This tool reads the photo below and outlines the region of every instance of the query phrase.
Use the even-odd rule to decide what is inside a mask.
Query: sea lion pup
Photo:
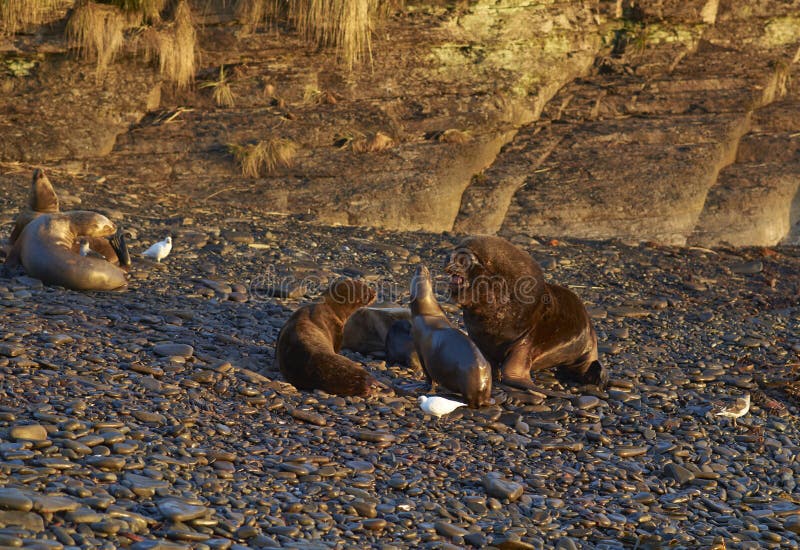
[[[411,320],[411,314],[409,308],[390,302],[360,308],[353,313],[345,323],[342,344],[342,348],[365,354],[373,354],[385,351],[385,342],[389,329],[396,320]]]
[[[470,236],[461,241],[450,255],[446,270],[451,275],[450,290],[452,299],[461,306],[467,331],[500,376],[502,383],[519,388],[534,389],[530,371],[557,367],[559,375],[580,382],[605,386],[608,372],[598,361],[597,338],[583,303],[570,289],[544,282],[543,271],[531,256],[503,238],[492,236]]]
[[[12,247],[7,263],[11,265],[21,264],[29,276],[39,279],[46,284],[58,285],[75,290],[114,290],[123,288],[127,285],[126,274],[121,269],[102,259],[82,256],[73,251],[81,237],[97,238],[115,235],[116,227],[109,219],[98,213],[86,211],[70,211],[70,212],[46,214],[38,216],[25,226]]]
[[[299,389],[309,390],[320,389],[332,394],[345,395],[369,395],[378,383],[363,367],[338,353],[341,348],[344,324],[354,311],[373,302],[376,296],[376,292],[363,282],[349,279],[335,281],[323,294],[321,302],[304,306],[295,311],[281,330],[277,342],[276,358],[279,368],[286,380]]]
[[[434,391],[436,382],[452,391],[460,394],[471,408],[477,408],[489,403],[491,396],[492,369],[489,363],[472,340],[464,333],[451,325],[435,298],[429,271],[424,265],[419,265],[411,282],[412,333],[415,346],[424,372]]]

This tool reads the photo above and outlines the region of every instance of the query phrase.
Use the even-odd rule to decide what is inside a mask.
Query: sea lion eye
[[[463,250],[456,250],[451,256],[451,264],[453,264],[464,270],[467,270],[474,265],[478,264],[477,260],[471,252]]]

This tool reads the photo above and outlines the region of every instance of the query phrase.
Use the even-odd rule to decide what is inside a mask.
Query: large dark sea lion
[[[341,349],[344,325],[353,312],[373,302],[376,296],[376,292],[363,282],[350,279],[344,279],[333,283],[324,294],[321,302],[301,307],[290,317],[280,332],[277,343],[276,358],[279,368],[286,380],[299,389],[309,390],[320,389],[332,394],[345,395],[369,395],[378,385],[377,381],[358,364],[338,353]]]
[[[21,264],[29,276],[42,280],[46,284],[58,285],[75,290],[114,290],[124,288],[127,284],[126,273],[118,267],[103,259],[81,256],[77,251],[81,237],[98,238],[107,238],[116,234],[117,229],[109,219],[98,213],[86,211],[71,211],[61,213],[41,214],[26,224],[12,246],[7,263],[10,265]]]
[[[464,239],[450,255],[446,270],[451,277],[450,290],[452,299],[461,306],[467,331],[498,373],[502,383],[519,388],[535,389],[530,372],[556,367],[560,376],[579,382],[605,386],[608,374],[598,360],[597,338],[583,303],[571,290],[545,282],[542,270],[531,256],[503,238],[492,236],[472,236]]]
[[[434,391],[436,382],[461,395],[470,407],[477,408],[491,402],[492,368],[473,341],[463,332],[452,326],[435,298],[429,271],[425,266],[420,265],[412,279],[411,292],[412,333],[416,349],[423,369]]]

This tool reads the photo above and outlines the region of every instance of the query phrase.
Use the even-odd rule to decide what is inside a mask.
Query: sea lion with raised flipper
[[[434,391],[437,383],[461,395],[470,407],[477,408],[489,403],[491,398],[492,370],[490,365],[474,342],[462,331],[452,326],[435,298],[429,271],[425,266],[419,265],[412,279],[411,289],[412,336],[423,369]]]
[[[375,300],[376,292],[365,283],[351,279],[342,279],[334,282],[324,293],[320,302],[300,307],[288,320],[281,330],[277,341],[276,358],[279,369],[287,381],[299,389],[306,390],[320,389],[332,394],[345,395],[369,395],[380,385],[362,366],[339,354],[342,344],[344,326],[347,320],[357,309],[368,305]]]
[[[411,320],[411,313],[408,307],[404,307],[394,303],[381,303],[358,309],[350,316],[345,324],[343,333],[342,348],[351,350],[363,354],[374,354],[378,352],[383,353],[385,349],[385,342],[389,329],[396,320]]]
[[[70,211],[61,213],[42,214],[27,223],[14,243],[7,261],[9,265],[21,264],[29,276],[42,280],[46,284],[58,285],[75,290],[116,290],[124,288],[127,284],[126,273],[118,267],[103,259],[82,256],[73,250],[80,247],[80,237],[106,238],[114,235],[117,230],[114,224],[106,217],[98,213],[86,211]]]
[[[559,376],[580,382],[605,386],[608,378],[607,371],[598,360],[597,338],[584,305],[576,294],[567,288],[546,283],[541,268],[531,256],[505,239],[495,236],[471,236],[462,240],[449,256],[446,270],[451,277],[450,288],[452,300],[461,306],[467,331],[489,361],[503,383],[514,387],[535,389],[530,372],[557,367]]]

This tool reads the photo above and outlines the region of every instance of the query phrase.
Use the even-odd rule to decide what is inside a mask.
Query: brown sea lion
[[[416,350],[427,379],[431,384],[434,392],[436,382],[461,395],[470,407],[477,408],[489,403],[491,398],[492,370],[490,365],[473,341],[463,332],[452,326],[435,298],[429,271],[425,266],[419,265],[412,279],[411,290],[412,332]]]
[[[33,173],[32,181],[27,206],[21,209],[15,221],[9,241],[12,246],[26,225],[34,219],[42,214],[59,212],[59,201],[51,182],[42,169],[36,168]]]
[[[342,348],[365,354],[373,354],[377,352],[384,352],[386,338],[390,327],[395,321],[404,319],[408,321],[411,317],[410,309],[391,302],[357,309],[349,318],[345,324],[342,343]]]
[[[604,386],[607,381],[607,370],[598,362],[597,338],[583,303],[571,290],[545,282],[542,270],[531,256],[503,238],[492,236],[470,236],[461,241],[450,255],[446,269],[451,278],[450,286],[451,298],[461,306],[465,325],[469,334],[490,362],[503,383],[514,387],[534,389],[530,372],[556,367],[560,376],[576,381]]]
[[[26,207],[22,208],[16,219],[8,244],[13,245],[27,224],[43,214],[56,213],[60,211],[59,199],[52,184],[43,169],[38,168],[33,171],[31,187]],[[85,236],[91,250],[101,255],[108,261],[116,265],[127,266],[131,264],[130,258],[121,228],[118,228],[116,234],[108,237],[101,237]],[[80,253],[78,241],[75,241],[72,250],[76,253]]]
[[[124,271],[105,260],[82,256],[72,250],[79,246],[80,237],[103,238],[114,235],[117,229],[109,219],[98,213],[86,211],[72,211],[60,213],[43,214],[36,217],[25,226],[12,246],[10,255],[6,262],[10,265],[21,264],[29,276],[42,280],[46,284],[58,285],[75,290],[114,290],[124,288],[127,284],[126,275]]]
[[[323,295],[321,302],[304,306],[295,311],[281,330],[277,342],[276,358],[279,368],[286,380],[299,389],[309,390],[321,389],[329,393],[341,395],[369,395],[379,384],[366,370],[353,361],[339,354],[343,337],[343,328],[349,316],[356,310],[373,302],[377,294],[366,283],[350,279],[335,281]]]

